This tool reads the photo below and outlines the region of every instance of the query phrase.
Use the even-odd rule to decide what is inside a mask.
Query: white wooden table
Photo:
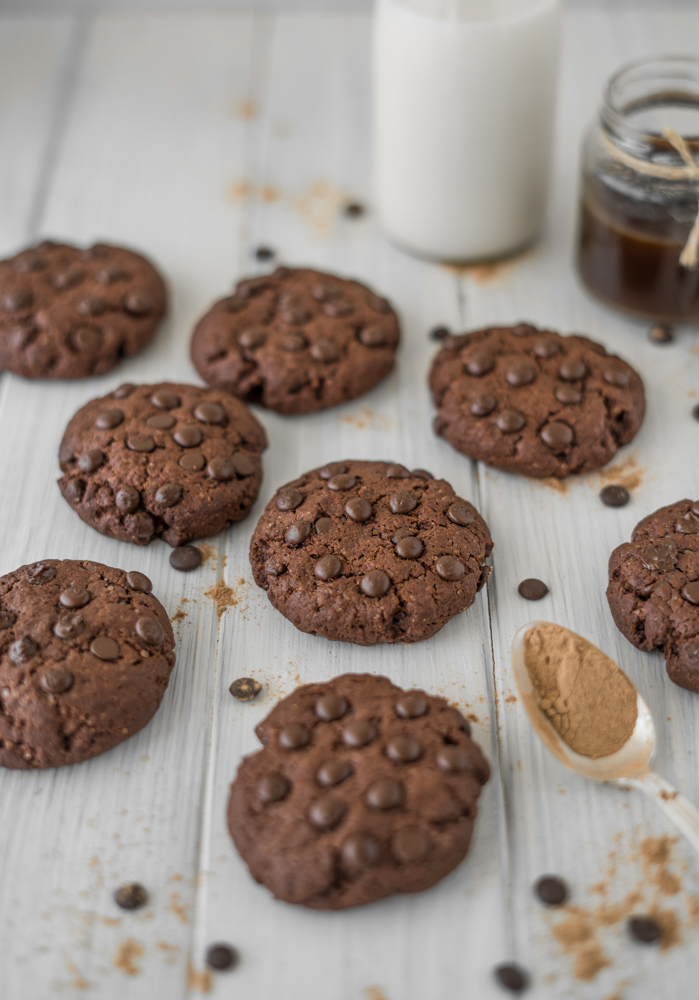
[[[533,973],[532,998],[696,997],[699,932],[691,927],[699,866],[683,841],[672,846],[672,868],[681,878],[681,892],[662,897],[635,855],[641,838],[675,833],[660,814],[633,795],[583,782],[545,755],[514,696],[508,651],[515,629],[537,615],[568,625],[602,646],[632,676],[651,705],[659,730],[657,769],[699,802],[697,698],[667,682],[660,655],[638,654],[615,629],[604,598],[607,556],[644,514],[678,498],[699,495],[699,424],[690,417],[699,386],[699,352],[691,330],[667,348],[648,343],[644,328],[615,317],[585,298],[572,268],[579,141],[608,75],[619,63],[652,51],[686,51],[699,36],[697,5],[576,5],[567,9],[553,199],[546,239],[518,264],[491,272],[451,270],[411,259],[385,243],[372,216],[350,221],[337,211],[348,197],[370,204],[369,95],[369,17],[365,14],[125,13],[0,15],[0,254],[9,254],[40,235],[84,242],[106,239],[144,249],[163,268],[172,290],[171,318],[148,350],[106,377],[70,384],[29,383],[7,375],[0,377],[0,574],[40,557],[88,558],[147,573],[176,624],[178,664],[161,709],[146,730],[96,761],[56,771],[0,774],[0,995],[3,1000],[46,1000],[51,997],[182,998],[203,994],[247,1000],[486,1000],[503,995],[491,978],[494,964],[514,958]],[[63,427],[78,405],[126,380],[197,379],[187,354],[195,318],[239,276],[256,271],[253,249],[271,245],[283,261],[315,265],[367,280],[399,306],[406,331],[397,371],[373,394],[327,413],[291,419],[260,413],[271,438],[262,493],[249,521],[212,540],[212,554],[200,571],[182,576],[170,568],[164,543],[144,550],[104,538],[83,524],[58,495],[56,454]],[[242,755],[257,748],[253,727],[295,684],[363,669],[444,694],[478,719],[473,730],[493,763],[470,856],[458,870],[431,892],[340,914],[313,913],[276,902],[249,878],[227,835],[224,817],[228,786]],[[273,488],[315,464],[344,457],[393,459],[443,475],[485,514],[496,542],[493,578],[474,606],[425,644],[363,649],[302,635],[274,611],[252,582],[246,551],[253,526]],[[617,474],[584,476],[559,490],[472,464],[432,435],[426,372],[434,347],[425,333],[438,322],[460,329],[522,319],[588,333],[636,364],[647,382],[649,411],[640,435],[616,460]],[[682,943],[663,952],[631,943],[621,921],[601,929],[596,937],[610,962],[591,983],[577,979],[551,932],[562,916],[545,910],[532,896],[532,881],[547,871],[565,876],[576,904],[588,910],[604,899],[592,887],[606,879],[611,862],[616,868],[605,898],[617,900],[640,887],[644,902],[679,914]],[[208,977],[203,954],[213,941],[232,941],[243,956],[237,971]],[[152,898],[147,910],[124,914],[113,903],[113,889],[128,879],[144,882]],[[619,511],[603,507],[597,496],[603,481],[634,481],[631,504]],[[248,673],[265,682],[259,701],[240,705],[226,691],[232,679]],[[517,583],[527,575],[546,579],[552,593],[537,606],[518,598]],[[223,577],[239,600],[219,617],[206,590]]]

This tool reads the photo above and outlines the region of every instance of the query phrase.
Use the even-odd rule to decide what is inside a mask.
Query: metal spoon
[[[591,779],[615,783],[623,787],[632,787],[641,790],[658,805],[699,852],[699,811],[663,778],[649,768],[655,746],[655,727],[647,703],[637,691],[637,719],[633,732],[624,746],[612,755],[594,759],[575,753],[563,740],[540,707],[525,663],[524,642],[526,633],[535,626],[549,623],[534,621],[525,625],[516,633],[512,648],[512,662],[515,681],[523,704],[536,731],[546,746],[561,763]]]

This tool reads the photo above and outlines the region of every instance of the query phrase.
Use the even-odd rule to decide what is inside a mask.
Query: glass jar
[[[598,120],[587,135],[583,149],[581,202],[577,260],[579,273],[588,291],[602,302],[633,317],[662,322],[679,322],[699,319],[699,270],[688,242],[699,213],[699,163],[694,170],[677,149],[682,140],[668,138],[667,128],[684,139],[685,155],[696,163],[699,152],[699,58],[672,56],[645,60],[622,68],[608,82]]]

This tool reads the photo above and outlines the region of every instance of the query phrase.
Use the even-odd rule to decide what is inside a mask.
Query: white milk
[[[409,251],[434,258],[457,261],[495,257],[517,250],[533,240],[541,229],[548,188],[559,35],[559,0],[377,0],[374,27],[374,148],[375,194],[380,220],[388,236]]]

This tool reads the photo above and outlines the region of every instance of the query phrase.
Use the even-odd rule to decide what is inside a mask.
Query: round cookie
[[[75,763],[100,755],[142,729],[157,711],[175,662],[173,633],[167,613],[151,592],[151,581],[141,572],[126,572],[89,561],[47,560],[23,567],[0,578],[0,766],[17,769],[41,769]]]
[[[493,545],[486,523],[471,504],[455,495],[451,485],[421,470],[410,472],[402,466],[384,462],[350,461],[330,463],[281,488],[269,503],[252,536],[250,555],[255,582],[266,591],[272,604],[301,631],[367,646],[375,643],[413,642],[431,637],[455,615],[469,607],[491,571],[485,563]]]
[[[105,535],[143,546],[159,536],[173,546],[216,534],[247,515],[259,491],[262,475],[261,453],[266,446],[266,433],[244,404],[224,392],[182,384],[161,383],[154,385],[124,385],[105,397],[88,402],[74,415],[65,432],[59,456],[63,477],[58,481],[63,496],[84,521]]]
[[[404,691],[382,676],[346,674],[330,682],[304,685],[282,700],[255,730],[265,749],[244,759],[232,784],[228,807],[228,825],[233,841],[255,880],[266,886],[279,899],[317,909],[338,910],[369,903],[395,893],[414,893],[430,888],[458,866],[468,851],[477,812],[477,799],[490,774],[487,761],[470,737],[469,723],[445,699],[417,691]]]
[[[44,242],[0,262],[0,368],[28,378],[75,379],[105,373],[112,369],[122,357],[136,354],[149,342],[166,310],[166,291],[160,275],[144,257],[122,248],[99,243],[83,250],[68,245]]]
[[[400,337],[397,316],[387,302],[360,283],[313,270],[278,268],[274,274],[239,282],[233,295],[218,301],[199,322],[192,337],[192,361],[203,379],[209,384],[284,414],[301,414],[329,408],[366,393],[389,374],[394,364],[394,354]]]
[[[562,477],[589,471],[609,463],[620,447],[630,442],[642,424],[645,408],[644,385],[636,372],[617,356],[608,354],[603,346],[581,336],[564,336],[526,324],[509,327],[490,328],[450,337],[433,361],[429,381],[438,414],[435,420],[435,431],[466,456],[506,471],[537,477]]]
[[[610,556],[607,596],[611,613],[618,628],[633,645],[645,651],[663,650],[668,675],[673,683],[699,693],[699,502],[686,499],[660,509],[643,519],[635,528],[630,542],[618,546]]]

